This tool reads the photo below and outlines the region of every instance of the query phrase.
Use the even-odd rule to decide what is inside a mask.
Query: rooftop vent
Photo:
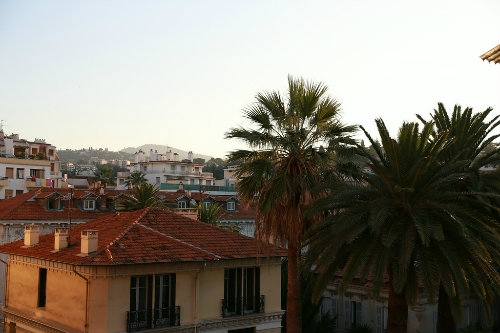
[[[54,245],[54,250],[57,251],[68,247],[68,241],[69,229],[65,227],[61,227],[59,228],[55,228],[54,239],[55,240]]]
[[[98,231],[96,230],[85,230],[81,232],[81,253],[86,255],[93,252],[97,251],[98,239]]]
[[[29,247],[32,246],[37,245],[39,242],[39,226],[37,225],[27,225],[26,227],[25,225],[24,245]]]

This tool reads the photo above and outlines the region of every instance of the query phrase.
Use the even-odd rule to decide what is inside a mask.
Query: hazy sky
[[[500,43],[500,1],[475,0],[361,1],[206,1],[10,1],[0,0],[0,117],[6,124],[5,131],[19,133],[25,139],[44,138],[59,148],[106,147],[114,150],[149,143],[164,144],[218,157],[241,145],[223,138],[229,127],[244,124],[241,110],[254,101],[255,94],[261,90],[286,89],[287,74],[323,82],[329,86],[330,95],[342,102],[344,122],[363,125],[374,133],[374,118],[382,117],[394,133],[404,120],[414,120],[416,113],[428,115],[440,100],[450,109],[456,103],[482,110],[491,105],[500,114],[500,66],[481,61],[479,56]]]

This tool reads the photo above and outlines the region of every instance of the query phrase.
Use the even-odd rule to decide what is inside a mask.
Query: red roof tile
[[[25,241],[21,240],[0,246],[0,253],[14,254],[80,265],[114,265],[165,262],[202,261],[275,256],[286,256],[286,250],[282,248],[272,245],[265,247],[265,252],[261,251],[257,240],[252,238],[185,217],[159,208],[149,208],[133,212],[111,214],[107,216],[75,226],[71,231],[71,246],[54,253],[54,234],[41,235],[39,244],[28,248],[23,247]],[[98,230],[98,248],[96,252],[85,257],[79,256],[80,252],[81,240],[80,233],[85,230]]]

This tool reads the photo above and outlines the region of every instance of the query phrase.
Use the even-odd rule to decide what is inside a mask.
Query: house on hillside
[[[0,246],[0,252],[8,254],[7,296],[4,308],[4,326],[8,332],[134,332],[146,331],[163,332],[206,332],[235,333],[258,332],[279,333],[281,325],[281,259],[286,256],[286,249],[271,245],[262,253],[254,239],[197,221],[157,208],[146,209],[128,213],[115,213],[75,226],[69,239],[68,228],[57,228],[53,234],[41,235],[38,226],[26,225],[23,239]]]

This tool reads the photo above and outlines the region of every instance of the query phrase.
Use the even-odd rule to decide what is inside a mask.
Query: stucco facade
[[[14,255],[10,255],[8,261],[7,286],[7,295],[4,310],[6,333],[15,326],[17,332],[127,332],[127,313],[130,309],[130,299],[131,277],[140,276],[171,274],[176,274],[175,305],[180,308],[180,326],[167,327],[160,331],[171,332],[226,332],[233,329],[255,327],[256,331],[279,332],[281,323],[280,259],[260,260],[251,259],[201,263],[154,264],[104,267],[76,266]],[[221,302],[224,298],[224,270],[232,267],[260,267],[260,292],[265,298],[264,312],[222,318]],[[37,306],[39,291],[39,271],[42,267],[47,269],[46,286],[46,302],[44,307]]]

